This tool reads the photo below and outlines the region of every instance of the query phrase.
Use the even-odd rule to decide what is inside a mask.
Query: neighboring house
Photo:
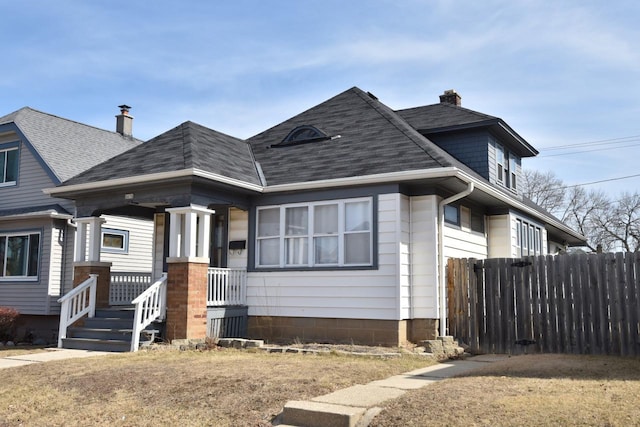
[[[211,287],[213,273],[201,267],[246,271],[247,336],[273,340],[292,339],[396,345],[446,334],[444,265],[448,257],[514,257],[550,253],[550,248],[584,244],[584,237],[519,195],[522,158],[537,155],[537,151],[500,119],[463,108],[455,91],[446,91],[439,104],[398,111],[390,109],[371,94],[354,87],[244,142],[188,121],[47,191],[53,196],[76,201],[81,218],[115,213],[154,219],[154,276],[168,271],[167,338],[202,338],[205,307],[201,294]]]
[[[21,325],[18,339],[30,332],[48,341],[55,337],[60,309],[57,299],[72,288],[75,225],[72,220],[75,215],[74,201],[51,197],[43,193],[43,189],[58,185],[78,174],[142,143],[131,137],[131,118],[124,109],[117,119],[117,132],[102,130],[25,107],[0,119],[0,306],[13,307],[21,313]],[[112,270],[145,271],[150,269],[151,259],[149,252],[153,228],[148,220],[110,216],[103,227],[104,260],[113,263]]]

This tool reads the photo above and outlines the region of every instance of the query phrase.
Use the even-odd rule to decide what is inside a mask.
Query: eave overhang
[[[555,218],[538,211],[503,191],[461,169],[454,167],[439,168],[396,172],[304,182],[262,186],[241,181],[196,169],[190,169],[87,183],[44,189],[45,193],[55,197],[70,198],[74,195],[102,190],[109,191],[115,188],[141,184],[148,184],[190,177],[198,177],[208,181],[223,184],[258,194],[269,194],[319,190],[343,187],[353,187],[392,183],[405,184],[416,184],[436,181],[441,185],[454,191],[470,182],[474,183],[476,192],[482,193],[484,201],[511,208],[545,223],[549,231],[560,237],[570,245],[583,245],[587,239]]]
[[[503,141],[508,141],[508,145],[515,153],[521,157],[533,157],[540,153],[537,150],[502,120],[497,118],[481,121],[437,128],[422,129],[418,129],[418,132],[426,136],[433,134],[445,133],[457,131],[466,130],[477,128],[487,128]]]

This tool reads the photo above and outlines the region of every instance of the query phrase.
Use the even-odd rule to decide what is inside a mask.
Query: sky
[[[2,55],[0,70],[0,117],[25,106],[104,129],[114,130],[118,104],[130,104],[135,136],[146,141],[188,120],[240,138],[248,138],[354,86],[373,93],[390,108],[397,109],[437,103],[444,90],[454,89],[461,95],[463,107],[501,118],[541,153],[536,158],[523,160],[523,168],[554,172],[567,186],[608,180],[584,188],[604,191],[613,196],[640,191],[640,178],[616,179],[640,174],[640,8],[638,0],[585,1],[329,0],[142,1],[106,2],[79,0],[0,0]]]

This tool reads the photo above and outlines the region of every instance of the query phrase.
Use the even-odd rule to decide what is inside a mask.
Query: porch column
[[[77,286],[89,278],[89,274],[97,274],[96,307],[109,307],[110,274],[111,262],[101,262],[100,257],[101,242],[102,238],[101,233],[101,227],[105,220],[99,217],[87,217],[85,218],[77,218],[75,222],[77,226],[75,241],[74,264],[74,272],[73,287]]]
[[[207,295],[209,256],[210,222],[213,211],[201,206],[190,205],[186,207],[173,208],[165,209],[170,215],[169,247],[167,287],[167,318],[166,325],[167,339],[171,341],[177,339],[200,339],[206,337],[207,315]]]

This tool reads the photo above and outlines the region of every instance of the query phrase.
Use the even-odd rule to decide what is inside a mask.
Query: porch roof
[[[249,145],[240,139],[210,129],[193,122],[187,121],[172,129],[73,178],[65,182],[65,186],[127,178],[144,175],[165,174],[169,172],[195,170],[253,185],[260,185],[261,183]]]

